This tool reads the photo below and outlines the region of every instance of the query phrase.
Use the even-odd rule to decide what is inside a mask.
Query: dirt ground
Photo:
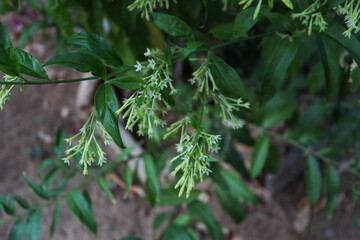
[[[16,194],[30,200],[32,204],[37,203],[38,199],[29,190],[22,174],[26,172],[32,180],[37,178],[36,170],[42,159],[53,156],[52,149],[56,128],[61,127],[70,135],[77,131],[84,120],[83,116],[75,106],[76,94],[78,83],[66,84],[31,86],[25,86],[23,92],[19,92],[18,87],[14,90],[10,101],[6,103],[4,109],[0,114],[0,194]],[[356,179],[343,173],[341,185],[342,189],[338,199],[338,206],[332,218],[328,219],[323,198],[317,206],[310,208],[308,203],[304,196],[304,187],[301,175],[274,197],[270,197],[267,191],[263,189],[257,189],[259,196],[263,199],[262,203],[256,206],[246,206],[246,216],[243,222],[238,225],[234,224],[228,216],[223,213],[213,194],[209,193],[207,202],[214,211],[215,217],[221,224],[229,240],[286,240],[290,239],[305,240],[320,240],[324,239],[345,240],[355,240],[360,239],[360,208],[352,206],[351,185]],[[146,202],[136,198],[122,200],[123,189],[115,188],[113,193],[117,201],[114,205],[94,183],[88,188],[92,201],[94,212],[98,225],[98,239],[111,240],[120,239],[125,236],[133,235],[147,239],[153,239],[152,221],[155,214],[165,210],[161,208],[151,209]],[[60,240],[96,239],[70,212],[64,200],[61,204],[61,212],[54,240]],[[26,50],[44,62],[56,53],[51,34],[48,40],[44,41],[39,38],[27,45]],[[43,210],[41,239],[48,239],[53,206]],[[75,78],[80,76],[67,70],[52,69],[48,71],[50,78],[54,80]],[[0,19],[10,30],[16,42],[17,31],[12,25],[14,15],[8,15]],[[0,239],[6,239],[11,225],[0,226]],[[83,176],[78,176],[72,181],[71,186],[76,186],[84,180]],[[109,162],[117,156],[109,152]],[[0,219],[4,218],[4,214],[0,212]]]

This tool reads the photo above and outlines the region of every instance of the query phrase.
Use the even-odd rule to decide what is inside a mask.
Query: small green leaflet
[[[112,79],[106,81],[105,84],[110,84],[118,87],[122,89],[127,89],[132,90],[140,88],[142,83],[142,78],[131,76],[122,76],[124,77],[119,77]]]
[[[234,68],[233,68],[221,59],[215,56],[209,57],[210,65],[211,72],[213,76],[217,86],[222,94],[228,97],[238,98],[242,98],[246,99],[247,95],[245,87],[240,77]]]
[[[29,240],[38,240],[40,239],[40,235],[42,218],[42,213],[41,209],[39,209],[31,213],[27,219],[26,234],[26,239]]]
[[[42,65],[35,57],[28,53],[20,49],[16,49],[16,54],[17,54],[20,66],[20,73],[28,75],[37,78],[44,79],[48,79],[48,76]]]
[[[166,14],[165,13],[153,12],[151,15],[153,24],[173,37],[178,38],[186,42],[194,41],[195,39],[194,35],[191,29],[188,25],[178,18],[172,15]]]
[[[112,202],[113,203],[114,203],[115,205],[116,201],[111,192],[106,181],[107,180],[105,180],[101,177],[99,177],[97,181],[97,182],[99,186],[102,190]]]
[[[270,139],[266,136],[265,135],[260,137],[255,145],[252,155],[251,160],[251,166],[250,171],[252,178],[254,178],[258,176],[262,170],[266,162],[267,156],[268,158],[268,154],[270,143]]]
[[[15,207],[13,203],[12,202],[11,198],[5,195],[0,195],[0,206],[2,206],[2,207],[6,213],[6,214],[11,215],[15,215],[16,211],[15,213]]]
[[[306,188],[307,195],[309,199],[311,204],[314,206],[317,202],[320,196],[321,192],[321,173],[320,168],[318,162],[313,156],[309,155],[306,160],[305,178]]]
[[[106,68],[103,62],[97,57],[93,55],[87,53],[81,52],[78,52],[74,53],[67,53],[55,56],[56,57],[51,58],[48,62],[44,64],[44,66],[55,65],[60,65],[67,66],[67,67],[75,69],[81,72],[91,72],[94,76],[99,77],[103,79],[107,79],[107,73]]]
[[[65,132],[61,129],[59,128],[57,131],[56,136],[54,148],[54,152],[57,159],[60,160],[64,150],[65,138]]]
[[[273,97],[280,88],[286,75],[287,70],[296,55],[297,49],[296,49],[298,45],[293,43],[286,39],[282,40],[279,40],[276,46],[273,50],[262,80],[260,95],[260,105],[264,104]]]
[[[122,140],[118,124],[118,116],[114,113],[119,107],[116,96],[112,89],[111,85],[102,84],[98,88],[95,94],[95,98],[94,98],[97,115],[101,123],[106,130],[110,135],[115,143],[121,148],[126,148]]]
[[[118,54],[113,46],[111,46],[109,42],[100,36],[89,32],[83,31],[83,32],[72,35],[69,39],[69,43],[79,45],[86,48],[91,51],[97,56],[100,58],[104,59],[106,61],[111,65],[117,67],[121,67],[122,65],[122,61],[120,55]]]
[[[58,220],[59,215],[60,211],[60,203],[58,202],[55,207],[54,209],[53,216],[50,228],[50,238],[52,238],[54,234]]]
[[[67,204],[70,210],[89,230],[95,234],[97,234],[97,225],[91,209],[91,207],[89,203],[86,199],[78,190],[74,189],[67,195]]]
[[[123,176],[126,187],[125,192],[123,196],[125,198],[127,198],[129,194],[132,184],[132,171],[129,165],[127,164],[126,164],[123,171]]]
[[[2,23],[0,21],[0,71],[6,74],[13,76],[18,76],[20,72],[20,66],[18,56],[15,51],[13,47],[11,39],[6,29]]]
[[[146,183],[146,187],[150,203],[153,206],[160,201],[160,190],[158,181],[156,168],[152,158],[149,154],[145,154],[143,158],[145,166],[145,171],[147,176]]]
[[[326,205],[326,209],[329,217],[331,217],[335,208],[336,205],[337,195],[339,193],[340,187],[340,183],[339,176],[337,171],[332,165],[328,165],[326,168],[325,172],[324,181],[324,188],[327,201]]]
[[[201,222],[205,224],[210,235],[212,239],[216,240],[220,240],[225,239],[221,228],[218,222],[216,221],[210,208],[202,202],[196,201],[189,205],[188,206],[188,212],[196,219]]]
[[[18,203],[21,207],[25,209],[29,209],[30,207],[30,205],[27,200],[21,197],[16,195],[12,195],[11,198]]]
[[[25,227],[26,226],[24,220],[20,219],[21,220],[17,220],[13,225],[10,231],[10,233],[8,239],[9,240],[22,240],[24,239]]]
[[[244,217],[244,211],[242,207],[236,198],[235,198],[218,186],[216,186],[215,189],[216,196],[220,204],[225,212],[232,218],[235,223],[240,223]]]

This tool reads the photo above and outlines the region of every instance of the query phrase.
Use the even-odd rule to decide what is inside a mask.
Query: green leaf
[[[347,30],[341,25],[334,21],[328,21],[328,25],[326,31],[323,31],[318,34],[325,36],[341,46],[347,50],[354,59],[359,66],[360,64],[360,54],[359,50],[360,48],[360,44],[359,40],[355,37],[353,37],[349,38],[344,36],[343,32]]]
[[[242,157],[238,151],[236,149],[232,143],[229,148],[229,150],[225,157],[225,161],[231,164],[241,175],[243,177],[248,180],[252,179],[244,163],[244,161]]]
[[[11,228],[10,233],[8,239],[9,240],[22,240],[24,239],[25,229],[25,224],[24,220],[20,219],[15,222]]]
[[[51,169],[46,175],[43,179],[40,185],[41,187],[46,188],[52,183],[59,172],[61,168],[55,167]]]
[[[182,197],[177,196],[179,195],[178,191],[172,188],[168,188],[170,189],[161,189],[160,192],[160,200],[159,205],[164,206],[175,206],[183,204],[188,204],[196,200],[198,197],[201,191],[193,190],[187,199],[185,195],[180,196]]]
[[[49,199],[55,195],[52,194],[48,191],[43,188],[44,187],[39,186],[32,181],[26,174],[27,173],[23,173],[25,179],[29,186],[33,191],[36,194],[40,197],[44,199]]]
[[[253,18],[255,10],[255,7],[251,7],[241,11],[236,16],[234,24],[234,31],[235,35],[239,38],[248,36],[247,35],[247,33],[257,22],[258,18],[255,19]]]
[[[41,173],[46,169],[57,164],[56,163],[53,159],[45,159],[45,161],[44,159],[38,167],[38,175],[41,176]]]
[[[268,154],[270,143],[270,139],[266,136],[265,135],[260,137],[256,143],[252,154],[250,171],[252,178],[255,178],[259,175],[263,168],[265,164]]]
[[[78,191],[78,190],[74,189],[67,195],[67,204],[70,210],[81,222],[85,226],[92,232],[96,235],[97,233],[97,225],[91,209],[90,205],[83,195]]]
[[[192,239],[188,232],[183,228],[182,227],[171,224],[165,230],[163,235],[162,240],[192,240]]]
[[[200,47],[203,44],[200,42],[190,42],[188,43],[187,43],[185,47],[181,50],[181,55],[182,59],[185,59],[186,58]]]
[[[189,205],[188,206],[188,212],[196,219],[201,222],[205,224],[210,235],[212,239],[218,240],[225,239],[224,235],[222,231],[221,227],[217,221],[216,221],[210,208],[202,202],[196,201]]]
[[[119,109],[119,107],[116,96],[112,89],[110,85],[101,84],[98,88],[95,94],[95,98],[94,98],[97,115],[100,121],[115,143],[121,148],[126,148],[122,140],[118,124],[118,117],[114,112]]]
[[[201,126],[199,122],[191,113],[187,113],[187,117],[188,116],[190,120],[190,124],[194,129],[198,130],[202,127]]]
[[[86,48],[91,51],[97,56],[105,60],[111,65],[117,67],[123,66],[122,65],[122,60],[120,56],[112,45],[106,40],[100,36],[89,32],[83,31],[83,32],[72,35],[69,39],[69,43],[79,45]]]
[[[37,78],[44,79],[48,79],[48,76],[41,63],[35,57],[28,53],[20,49],[16,49],[16,54],[17,54],[20,66],[20,73],[28,75]]]
[[[327,47],[324,42],[322,38],[318,36],[317,39],[317,43],[323,67],[325,79],[327,102],[330,102],[332,97],[333,97],[336,92],[338,88],[340,77],[340,71],[336,71],[336,66],[338,70],[338,67],[339,57],[336,53],[336,51],[333,51],[334,47]]]
[[[191,220],[191,216],[188,214],[180,214],[180,215],[176,217],[173,221],[173,224],[177,226],[181,226],[183,227],[189,225]]]
[[[11,198],[5,195],[0,195],[0,206],[2,206],[6,214],[11,215],[15,215],[15,213],[16,213],[14,204],[12,202]]]
[[[235,198],[218,186],[215,186],[215,191],[218,201],[222,207],[225,212],[230,216],[235,223],[239,223],[243,220],[244,216],[244,211],[242,207],[236,198]]]
[[[234,197],[239,200],[244,201],[251,204],[254,204],[258,202],[257,198],[251,190],[238,176],[238,175],[231,171],[226,169],[220,168],[212,168],[213,172],[212,176],[214,179],[220,186],[223,190],[228,192]]]
[[[338,173],[336,169],[331,165],[327,165],[326,170],[325,168],[324,185],[324,189],[327,201],[326,207],[327,211],[329,217],[331,217],[335,208],[336,204],[337,194],[339,193],[340,185],[340,181]]]
[[[260,120],[263,127],[267,128],[275,126],[289,119],[294,115],[297,110],[299,106],[298,102],[294,98],[294,94],[290,92],[279,92],[263,106],[259,110],[256,114],[256,118]]]
[[[153,24],[173,37],[178,38],[186,42],[194,41],[195,39],[194,35],[191,29],[188,25],[178,18],[172,15],[157,12],[153,12],[151,15]]]
[[[40,209],[31,213],[27,219],[26,234],[26,240],[38,240],[40,239],[40,235],[42,218],[42,213],[41,209]]]
[[[222,23],[215,25],[209,32],[215,37],[219,39],[226,40],[232,39],[234,36],[234,24],[232,23]]]
[[[114,85],[122,89],[127,89],[131,90],[140,88],[142,83],[142,78],[131,76],[122,76],[124,77],[119,77],[109,80],[106,81],[105,84],[109,84]]]
[[[247,98],[247,95],[245,87],[240,77],[234,68],[233,68],[221,59],[215,56],[209,57],[210,65],[211,72],[214,78],[216,84],[222,94],[229,97],[238,98],[242,97],[243,98]]]
[[[305,178],[306,188],[307,195],[310,201],[310,203],[314,206],[317,202],[320,196],[321,192],[321,173],[320,168],[318,162],[313,156],[309,155],[306,160]]]
[[[55,207],[54,209],[53,216],[50,228],[50,238],[52,238],[54,234],[58,220],[59,215],[60,211],[60,203],[58,202]]]
[[[153,230],[156,230],[170,215],[171,217],[171,212],[164,212],[157,214],[154,219],[153,222],[153,226],[152,224]]]
[[[21,197],[16,195],[12,195],[11,198],[17,202],[21,207],[25,209],[29,209],[30,207],[30,205],[27,200]]]
[[[58,130],[57,128],[55,143],[54,148],[54,152],[57,159],[57,160],[61,160],[61,157],[63,153],[64,149],[65,139],[65,135],[66,135],[64,131],[63,130],[59,128]]]
[[[160,190],[158,181],[157,176],[158,175],[156,169],[155,165],[152,158],[149,154],[145,154],[143,158],[144,160],[145,167],[145,171],[147,176],[146,183],[146,188],[149,196],[148,197],[151,204],[153,206],[160,201]]]
[[[278,172],[280,168],[280,158],[277,147],[272,143],[270,143],[268,155],[266,162],[264,167],[267,172],[272,173],[274,174]]]
[[[124,180],[126,187],[125,192],[123,196],[125,198],[127,198],[129,194],[132,184],[132,171],[129,165],[127,163],[124,168],[123,174]]]
[[[107,79],[107,75],[106,68],[103,62],[97,57],[93,55],[87,53],[81,52],[78,52],[74,53],[67,53],[55,56],[56,57],[51,58],[48,62],[44,64],[44,66],[55,65],[60,65],[75,69],[81,72],[91,72],[94,76],[99,77],[103,79]]]
[[[116,201],[111,192],[108,186],[108,185],[105,180],[101,177],[99,177],[97,181],[97,182],[99,186],[102,190],[112,202],[113,203],[114,203],[115,205]]]
[[[264,74],[262,81],[261,89],[260,94],[260,105],[262,105],[272,98],[282,85],[284,79],[288,68],[295,57],[297,50],[297,45],[290,42],[286,39],[278,41],[276,46],[273,50]]]
[[[20,72],[20,66],[18,57],[15,50],[14,50],[11,39],[6,29],[2,23],[0,21],[0,71],[6,74],[13,76],[18,76]]]

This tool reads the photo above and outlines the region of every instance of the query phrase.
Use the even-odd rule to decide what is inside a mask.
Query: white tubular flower
[[[136,68],[135,71],[141,71],[142,70],[142,66],[140,62],[136,61],[136,64],[133,66]]]
[[[66,164],[70,165],[70,160],[77,155],[81,156],[79,164],[83,166],[83,173],[84,175],[88,174],[88,166],[91,166],[92,163],[96,161],[99,166],[102,166],[107,160],[105,152],[101,148],[95,135],[97,129],[103,137],[105,146],[111,141],[110,136],[100,122],[96,120],[95,114],[93,111],[84,126],[80,129],[78,134],[64,140],[72,147],[68,148],[65,152],[66,156],[63,160]],[[73,141],[80,136],[80,138],[77,145],[71,146]]]
[[[150,56],[151,54],[151,52],[149,48],[147,48],[147,50],[144,54],[144,56]]]
[[[151,70],[155,70],[155,66],[156,64],[154,60],[152,59],[150,59],[148,60],[149,64],[148,63],[147,67],[153,69]]]

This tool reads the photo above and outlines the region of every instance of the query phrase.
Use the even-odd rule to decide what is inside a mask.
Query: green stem
[[[50,81],[44,81],[28,80],[24,78],[20,77],[25,80],[23,81],[25,82],[16,81],[18,82],[13,81],[15,82],[0,81],[0,85],[31,85],[50,84],[55,84],[66,83],[79,82],[83,81],[96,80],[100,78],[96,77],[92,77],[73,79],[68,80]],[[118,74],[134,69],[134,67],[126,67],[126,68],[118,70],[118,71],[108,74],[108,76],[109,78],[117,75]]]

